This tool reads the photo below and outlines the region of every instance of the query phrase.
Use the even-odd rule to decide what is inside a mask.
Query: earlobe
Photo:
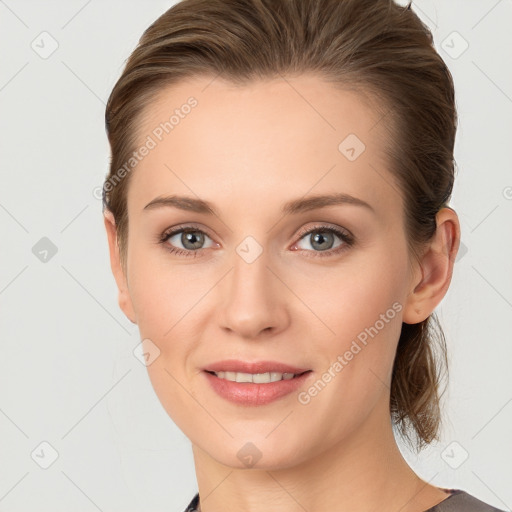
[[[436,216],[437,230],[422,258],[420,271],[421,277],[413,282],[404,308],[403,323],[414,324],[424,321],[434,310],[444,297],[450,285],[456,256],[460,245],[460,228],[457,214],[453,209],[446,207],[440,210]]]
[[[109,249],[111,269],[115,279],[118,289],[118,302],[121,309],[127,317],[132,323],[136,324],[135,318],[135,314],[132,303],[127,284],[127,279],[121,264],[119,247],[117,237],[117,230],[114,217],[111,211],[105,209],[104,214],[104,222],[107,234]]]

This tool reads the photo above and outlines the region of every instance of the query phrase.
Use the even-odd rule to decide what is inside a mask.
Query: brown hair
[[[112,212],[116,222],[118,242],[124,270],[126,266],[128,223],[126,196],[131,173],[119,173],[120,168],[129,160],[136,146],[145,109],[162,89],[183,79],[205,75],[220,76],[241,85],[252,80],[311,72],[341,87],[350,87],[368,96],[387,118],[381,125],[389,134],[389,142],[385,148],[390,170],[403,197],[405,230],[410,254],[417,259],[436,231],[436,214],[450,200],[454,178],[453,150],[457,120],[452,77],[444,62],[435,50],[431,33],[409,6],[401,7],[392,0],[183,0],[169,9],[145,30],[109,97],[105,118],[111,153],[110,171],[103,188],[103,206]],[[435,439],[439,439],[441,384],[442,376],[447,374],[446,344],[442,330],[434,313],[419,324],[403,324],[392,373],[390,412],[402,437],[411,444],[414,436],[418,450]]]

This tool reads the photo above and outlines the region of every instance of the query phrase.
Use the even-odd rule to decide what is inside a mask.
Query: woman
[[[338,510],[419,512],[453,510],[498,511],[460,489],[439,488],[424,481],[407,465],[396,444],[394,428],[418,450],[439,437],[441,384],[446,360],[444,337],[433,312],[448,290],[460,238],[459,218],[449,204],[454,180],[453,151],[457,122],[451,73],[433,47],[431,34],[412,11],[386,0],[184,0],[167,11],[145,31],[106,104],[106,124],[112,155],[110,171],[104,185],[104,214],[112,265],[122,310],[139,328],[151,382],[166,412],[192,442],[199,491],[186,511]]]

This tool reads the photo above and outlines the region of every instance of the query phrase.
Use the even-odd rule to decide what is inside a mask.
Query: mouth
[[[203,369],[203,374],[212,390],[222,398],[239,406],[261,406],[269,404],[279,399],[284,400],[286,396],[291,397],[301,388],[307,385],[310,380],[314,377],[313,370],[305,370],[284,365],[263,363],[253,364],[241,364],[237,362],[230,365],[219,365],[214,369]],[[247,371],[233,371],[242,369]],[[278,370],[282,371],[271,371],[271,369]]]
[[[278,372],[252,373],[225,371],[218,371],[204,370],[208,373],[217,377],[231,382],[244,383],[250,383],[263,384],[281,381],[282,380],[290,380],[301,376],[312,371],[313,370],[308,370],[297,373],[292,373],[288,372],[284,373]]]

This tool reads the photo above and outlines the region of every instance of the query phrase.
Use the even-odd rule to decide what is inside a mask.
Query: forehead
[[[341,89],[314,76],[303,75],[254,81],[241,86],[216,77],[196,77],[162,89],[154,101],[147,105],[138,127],[139,147],[150,142],[152,147],[137,164],[128,193],[128,203],[140,211],[147,202],[160,195],[175,193],[199,196],[205,200],[234,202],[237,197],[242,204],[254,206],[260,198],[276,201],[276,208],[289,199],[304,195],[337,191],[354,195],[382,209],[389,207],[389,201],[398,202],[397,188],[388,172],[383,150],[388,134],[380,127],[383,114],[366,95],[354,89]]]

